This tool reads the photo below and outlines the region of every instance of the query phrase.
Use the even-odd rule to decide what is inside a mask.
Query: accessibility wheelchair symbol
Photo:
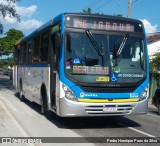
[[[111,74],[111,81],[113,82],[117,82],[118,80],[118,74]]]

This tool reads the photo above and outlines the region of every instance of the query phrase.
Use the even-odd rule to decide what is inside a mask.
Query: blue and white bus
[[[103,15],[68,13],[63,13],[48,22],[29,35],[23,38],[16,43],[15,60],[13,84],[20,93],[20,100],[26,98],[41,105],[42,112],[52,111],[61,117],[73,117],[96,116],[115,116],[139,114],[144,114],[147,112],[149,91],[149,66],[147,50],[147,44],[144,27],[142,21],[120,17]]]

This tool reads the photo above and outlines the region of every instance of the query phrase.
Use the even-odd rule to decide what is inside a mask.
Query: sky
[[[92,13],[98,13],[96,12],[102,13],[108,15],[123,14],[123,16],[127,17],[128,9],[128,1],[130,0],[21,0],[14,5],[18,14],[20,14],[21,17],[21,21],[19,22],[15,19],[8,16],[4,20],[0,18],[0,22],[4,24],[4,32],[8,31],[10,28],[14,28],[20,30],[26,35],[30,34],[32,32],[42,25],[61,13],[66,12],[82,12],[83,9],[87,9],[89,6],[92,10]],[[153,33],[160,32],[160,0],[132,0],[131,18],[136,19],[143,21],[147,33]],[[0,3],[4,2],[6,0],[0,0]]]

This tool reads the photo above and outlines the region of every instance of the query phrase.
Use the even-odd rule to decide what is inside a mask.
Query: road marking
[[[156,136],[149,134],[140,130],[136,129],[132,127],[128,127],[127,125],[121,123],[117,123],[122,126],[127,127],[127,128],[142,134],[147,136],[150,137],[156,137]]]
[[[21,132],[23,136],[21,137],[29,137],[29,136],[18,122],[14,117],[5,106],[3,102],[0,100],[0,104],[1,106],[9,116],[14,123]],[[33,144],[29,144],[29,146],[36,146]]]

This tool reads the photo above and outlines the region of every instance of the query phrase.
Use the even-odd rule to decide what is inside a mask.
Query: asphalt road
[[[8,77],[0,77],[0,137],[70,137],[69,141],[73,141],[74,142],[76,137],[81,137],[83,142],[89,142],[91,143],[63,143],[64,140],[66,142],[64,138],[60,139],[58,144],[53,143],[56,145],[81,145],[114,146],[118,145],[122,146],[127,145],[138,145],[136,146],[145,145],[151,146],[154,145],[159,145],[160,143],[156,143],[160,136],[160,117],[157,112],[157,109],[153,106],[149,104],[149,109],[147,115],[139,115],[123,117],[110,117],[88,118],[60,118],[53,113],[53,117],[50,119],[48,119],[44,116],[40,114],[40,106],[35,103],[32,103],[26,100],[25,102],[20,102],[16,92],[12,86],[12,84]],[[121,139],[125,139],[125,137],[128,141],[130,137],[132,141],[133,140],[138,140],[137,143],[120,143]],[[143,143],[140,139],[144,140],[143,137],[144,137],[152,142],[154,141],[155,143]],[[43,144],[28,144],[31,145],[45,145]],[[111,143],[103,143],[107,141],[107,140]],[[19,144],[20,145],[27,145],[25,144]],[[46,144],[49,145],[54,145],[52,144]],[[17,146],[18,144],[14,144]],[[109,139],[106,138],[110,137]]]

